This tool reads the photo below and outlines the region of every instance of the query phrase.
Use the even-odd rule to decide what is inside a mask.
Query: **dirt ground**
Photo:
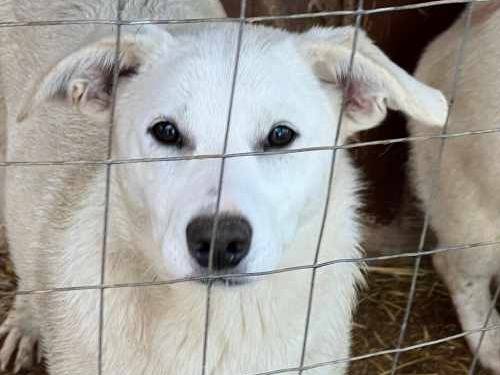
[[[16,286],[15,279],[15,275],[11,263],[8,258],[8,253],[5,244],[0,245],[0,321],[4,320],[13,300],[13,292]],[[23,373],[25,374],[34,375],[46,375],[46,373],[41,366],[32,371]],[[11,372],[4,372],[0,371],[0,375],[11,375]],[[2,343],[0,339],[0,345]]]
[[[362,292],[358,313],[355,318],[353,356],[394,348],[398,338],[407,300],[413,270],[409,267],[389,266],[385,264],[383,268],[374,266],[368,274],[368,288]],[[425,265],[419,275],[415,300],[405,341],[403,347],[431,341],[460,333],[461,329],[448,293],[446,289],[432,269],[428,261],[424,260]],[[397,375],[467,375],[471,360],[471,355],[463,338],[401,354]],[[385,375],[391,373],[393,358],[392,354],[352,363],[350,374],[361,375]],[[475,375],[485,375],[489,373],[484,370],[477,370]]]

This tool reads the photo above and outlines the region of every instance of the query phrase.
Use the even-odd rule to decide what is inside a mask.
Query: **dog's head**
[[[252,272],[272,269],[287,263],[286,259],[306,264],[312,261],[327,192],[333,151],[325,146],[334,145],[339,119],[342,115],[341,143],[349,134],[378,125],[384,118],[388,108],[399,110],[424,123],[439,125],[444,123],[447,105],[441,93],[418,82],[394,64],[360,31],[350,76],[354,28],[315,29],[303,34],[293,34],[265,27],[245,26],[238,52],[239,27],[227,25],[204,29],[200,32],[182,36],[174,36],[156,27],[146,28],[139,32],[122,34],[119,55],[114,37],[99,41],[74,53],[60,62],[44,76],[25,108],[31,110],[43,101],[56,100],[62,105],[71,105],[100,124],[109,124],[114,112],[113,158],[164,158],[168,160],[115,166],[125,210],[138,240],[135,247],[150,259],[157,273],[164,276],[179,277],[205,272],[209,264],[219,273]],[[352,200],[354,185],[332,193],[346,195],[334,198],[339,202]],[[307,232],[307,242],[299,242],[299,233],[312,224],[317,228]],[[304,249],[289,250],[297,241]],[[339,216],[352,217],[352,212],[339,212]],[[309,148],[309,152],[281,152]],[[111,103],[116,91],[116,111]],[[20,115],[20,120],[29,114],[25,109]],[[216,221],[214,214],[218,206],[220,214]],[[349,211],[349,203],[339,209]],[[345,92],[345,110],[341,109]],[[225,159],[215,157],[225,152]],[[208,258],[212,246],[213,259]]]

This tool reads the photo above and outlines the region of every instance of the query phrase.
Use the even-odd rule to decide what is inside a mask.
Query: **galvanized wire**
[[[207,280],[207,292],[202,361],[202,375],[206,373],[210,323],[211,291],[212,282],[223,276],[210,274],[160,281],[113,284],[106,284],[105,275],[107,242],[108,240],[111,166],[121,164],[132,164],[158,162],[171,162],[186,160],[221,159],[221,164],[215,213],[210,247],[209,270],[213,267],[213,253],[223,187],[225,160],[229,158],[250,157],[323,151],[332,151],[332,155],[329,182],[313,264],[289,267],[260,272],[237,273],[224,276],[226,278],[257,277],[309,269],[312,271],[300,363],[298,367],[263,372],[255,375],[267,375],[303,371],[390,354],[395,354],[391,375],[395,375],[400,354],[409,351],[461,338],[474,333],[481,333],[481,337],[475,353],[469,374],[473,374],[477,360],[479,348],[487,331],[499,329],[500,326],[488,326],[495,302],[500,292],[498,288],[483,327],[440,339],[412,346],[402,347],[415,296],[415,292],[421,257],[445,252],[458,251],[495,245],[499,245],[500,241],[492,241],[443,247],[425,251],[424,245],[429,223],[429,217],[426,213],[417,251],[385,256],[338,259],[319,262],[319,256],[328,208],[331,185],[334,177],[335,156],[337,151],[380,145],[389,145],[395,143],[441,140],[441,144],[437,164],[440,165],[443,143],[446,139],[495,133],[500,132],[500,128],[452,133],[447,133],[447,124],[441,134],[410,137],[344,144],[338,144],[342,113],[340,115],[333,145],[283,150],[227,153],[227,148],[244,24],[281,20],[297,20],[309,18],[356,15],[356,25],[349,71],[351,71],[356,49],[357,37],[362,17],[367,15],[425,8],[453,4],[467,3],[469,12],[464,30],[464,41],[460,48],[450,106],[452,107],[457,86],[467,33],[470,25],[470,15],[472,3],[492,0],[441,0],[414,4],[367,9],[363,9],[363,0],[359,0],[357,9],[347,10],[268,16],[246,17],[246,0],[241,0],[241,10],[240,17],[165,20],[135,19],[127,20],[122,18],[121,0],[117,0],[117,19],[95,19],[16,21],[0,21],[0,28],[7,28],[41,26],[56,26],[86,24],[108,24],[117,26],[115,65],[113,80],[112,104],[110,126],[108,140],[107,160],[11,161],[0,162],[0,167],[22,167],[88,165],[101,165],[106,167],[105,203],[104,211],[100,282],[96,285],[87,285],[16,291],[18,295],[57,293],[81,290],[99,290],[98,375],[103,373],[104,319],[105,289],[160,286],[198,280]],[[121,27],[127,25],[166,24],[189,24],[191,23],[239,23],[239,29],[234,64],[230,100],[223,149],[221,154],[180,156],[157,158],[134,158],[112,159],[112,138],[114,122],[116,92],[118,75]],[[305,365],[305,360],[314,292],[316,273],[318,269],[344,263],[358,263],[411,257],[416,259],[407,305],[397,345],[394,349],[378,351],[360,356],[328,361],[320,363]],[[432,186],[435,182],[435,176],[429,180]],[[431,193],[431,201],[435,193]]]
[[[479,359],[479,355],[480,349],[483,343],[485,335],[488,330],[481,331],[477,346],[474,349],[473,355],[473,359],[470,366],[468,371],[468,375],[474,375],[476,372]],[[491,301],[489,309],[482,328],[486,328],[489,324],[492,315],[494,314],[497,302],[500,296],[500,285],[498,285]]]
[[[357,48],[359,33],[361,26],[362,16],[361,11],[363,10],[364,0],[358,0],[358,14],[356,17],[354,34],[353,36],[352,49],[345,81],[345,85],[342,96],[342,104],[339,113],[336,130],[334,136],[334,146],[336,146],[339,140],[341,132],[342,122],[345,112],[345,107],[347,103],[347,96],[351,83],[353,66]],[[327,181],[327,191],[323,208],[319,233],[316,245],[313,265],[318,263],[326,223],[329,212],[332,187],[334,179],[335,166],[337,158],[337,148],[332,150],[328,180]],[[305,360],[309,335],[311,315],[317,274],[317,268],[313,268],[312,271],[309,289],[304,333],[299,368],[304,367]],[[303,370],[299,370],[299,375],[302,375]]]
[[[336,359],[329,361],[320,362],[302,367],[286,368],[263,372],[255,373],[250,375],[271,375],[288,373],[292,373],[300,371],[306,371],[326,367],[333,367],[338,364],[349,363],[381,356],[417,350],[448,342],[466,337],[469,335],[484,332],[496,330],[500,330],[500,324],[498,325],[492,325],[485,328],[472,329],[453,335],[442,338],[424,342],[417,344],[397,349],[388,349],[362,355]]]
[[[368,15],[420,9],[453,4],[462,4],[466,3],[496,1],[498,0],[435,0],[437,1],[424,2],[413,4],[396,6],[380,7],[372,9],[354,10],[325,11],[272,16],[268,15],[251,17],[246,17],[245,21],[249,23],[283,20],[297,20],[322,17],[347,16]],[[159,24],[177,24],[200,23],[230,22],[239,23],[241,18],[227,17],[214,18],[162,19],[137,19],[133,20],[93,19],[45,20],[21,21],[0,21],[0,28],[5,27],[53,26],[79,24],[94,24],[98,25],[107,24],[134,25]]]
[[[238,152],[222,154],[200,154],[177,156],[155,157],[105,159],[83,160],[84,159],[66,160],[56,160],[36,161],[32,160],[22,161],[17,161],[13,160],[0,162],[0,167],[27,167],[50,166],[66,166],[79,165],[83,166],[137,164],[145,163],[187,161],[192,160],[223,159],[247,157],[264,157],[269,156],[324,151],[345,150],[385,145],[386,146],[399,143],[413,143],[430,141],[438,139],[450,139],[489,134],[500,133],[500,128],[457,132],[444,134],[427,135],[359,142],[355,142],[338,145],[318,146],[278,150]]]
[[[149,287],[175,284],[193,281],[216,280],[222,277],[227,278],[258,277],[311,269],[316,269],[328,267],[343,263],[364,263],[393,260],[408,258],[415,258],[421,256],[428,256],[441,253],[459,251],[485,247],[489,246],[500,245],[500,241],[485,241],[475,243],[451,246],[441,247],[426,251],[404,252],[389,255],[369,257],[349,258],[340,258],[312,264],[278,268],[267,271],[248,272],[240,273],[229,273],[222,275],[207,275],[191,276],[166,280],[137,282],[75,286],[25,290],[18,290],[12,293],[16,295],[45,294],[67,292],[79,290],[114,289],[137,287]],[[383,249],[378,252],[383,252]]]
[[[110,116],[108,136],[107,153],[108,159],[112,158],[113,132],[115,120],[116,104],[116,99],[117,95],[120,63],[121,25],[118,23],[116,27],[116,38],[114,62],[113,73],[113,83],[111,95],[111,101]],[[112,164],[107,164],[105,174],[105,196],[103,222],[103,233],[101,257],[100,281],[101,285],[105,283],[106,263],[106,259],[108,240],[109,224],[110,222],[109,217],[111,186],[111,170]],[[103,375],[104,328],[104,308],[105,298],[104,289],[99,289],[99,311],[98,344],[98,375]],[[122,12],[122,0],[116,0],[116,15],[117,21],[120,21]]]
[[[234,60],[231,87],[226,125],[224,137],[222,154],[225,155],[227,153],[229,136],[231,128],[231,124],[237,79],[241,50],[242,41],[245,22],[247,0],[241,0],[240,5],[240,18]],[[209,261],[208,270],[212,273],[214,260],[215,246],[219,219],[220,207],[223,189],[224,174],[226,165],[226,158],[221,159],[220,171],[218,181],[216,204],[212,229],[209,252]],[[206,370],[208,343],[209,338],[208,336],[210,324],[211,290],[212,292],[213,279],[209,279],[207,286],[207,294],[206,301],[204,333],[203,341],[202,364],[202,375],[206,375]]]
[[[427,180],[430,187],[427,199],[426,209],[423,226],[421,232],[418,250],[421,253],[424,249],[425,243],[430,222],[430,207],[436,198],[438,191],[438,185],[440,170],[446,138],[442,138],[439,143],[438,155],[431,163],[432,170]],[[458,50],[457,57],[451,90],[450,94],[449,107],[445,122],[442,129],[441,134],[445,135],[448,129],[450,116],[453,110],[456,95],[461,75],[465,49],[467,42],[471,24],[472,9],[473,3],[468,3],[465,12],[465,21],[462,39]],[[400,348],[404,341],[414,301],[421,261],[421,256],[417,256],[415,260],[414,269],[407,303],[402,323],[399,337],[396,345],[396,349]],[[391,371],[391,375],[395,375],[398,369],[398,365],[400,356],[400,352],[396,352]]]

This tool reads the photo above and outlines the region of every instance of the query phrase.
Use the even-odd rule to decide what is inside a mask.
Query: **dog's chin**
[[[214,277],[201,278],[197,280],[199,282],[205,285],[212,284],[212,286],[233,288],[231,287],[239,287],[251,284],[252,282],[252,278],[247,276],[234,276],[214,275]]]
[[[210,284],[215,287],[226,288],[236,288],[254,284],[260,278],[245,274],[250,271],[248,271],[247,267],[238,267],[233,269],[223,270],[218,270],[210,271],[204,267],[203,269],[196,267],[191,275],[196,282],[200,284],[206,285]]]
[[[247,285],[251,283],[251,278],[245,277],[224,277],[220,279],[215,279],[214,282],[215,285],[219,285],[225,287],[237,287]]]
[[[239,287],[250,284],[251,282],[252,281],[248,278],[238,277],[219,277],[215,278],[201,279],[200,282],[206,285],[210,284],[211,282],[213,286],[233,288],[234,287]]]

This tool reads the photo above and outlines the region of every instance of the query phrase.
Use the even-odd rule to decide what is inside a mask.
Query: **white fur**
[[[137,68],[138,75],[119,80],[113,142],[113,159],[221,153],[227,118],[238,26],[219,24],[168,29],[170,34],[155,27],[123,29],[120,66]],[[111,27],[86,26],[28,29],[23,33],[4,31],[0,57],[7,108],[8,160],[105,159],[111,106],[109,96],[102,88],[115,52]],[[231,119],[228,152],[262,151],[261,142],[275,123],[286,120],[300,135],[291,147],[295,148],[331,145],[336,131],[353,29],[319,30],[299,35],[265,27],[245,26]],[[106,166],[11,167],[7,171],[7,221],[9,238],[21,289],[99,284]],[[116,165],[112,167],[109,240],[107,246],[105,284],[166,280],[199,273],[186,248],[186,226],[194,217],[214,210],[220,160],[209,159]],[[221,211],[243,214],[251,223],[254,235],[250,252],[235,272],[253,272],[306,264],[313,262],[326,191],[331,157],[329,150],[312,152],[226,159]],[[211,302],[207,374],[244,374],[297,366],[300,360],[311,269],[252,278],[238,287],[214,284]],[[206,285],[190,282],[165,286],[107,289],[104,294],[104,374],[195,374],[201,371]],[[362,32],[341,140],[354,131],[376,125],[389,104],[430,123],[437,123],[447,109],[440,93],[420,84],[392,64]],[[90,374],[96,372],[99,289],[31,296],[15,302],[29,308],[41,331],[42,346],[51,374]],[[306,364],[349,357],[351,318],[360,271],[357,263],[342,263],[319,269],[314,297]],[[358,175],[345,152],[338,152],[328,218],[319,261],[359,257],[360,228],[356,220]],[[15,17],[81,18],[74,1],[55,1],[53,6],[38,7],[27,0],[16,0],[0,10]],[[182,150],[159,145],[146,130],[156,118],[173,118],[192,141]],[[81,10],[90,18],[112,17],[113,9],[90,0]],[[346,364],[309,371],[313,374],[345,374]],[[127,18],[137,10],[141,1],[129,1],[123,15]],[[160,1],[149,1],[143,15],[154,12]],[[27,337],[37,333],[25,329]]]
[[[430,224],[435,230],[441,247],[472,243],[498,241],[500,227],[498,199],[500,145],[498,134],[485,134],[446,140],[436,184],[437,189],[434,199],[430,200],[430,179],[436,166],[440,140],[417,142],[412,145],[411,163],[414,181],[425,208],[430,213]],[[490,2],[483,5],[474,5],[472,17],[472,25],[464,54],[464,59],[454,105],[450,114],[448,132],[453,132],[497,128],[500,120],[500,108],[498,104],[500,51],[497,47],[500,34],[500,14],[498,2]],[[464,330],[477,329],[483,326],[491,303],[490,284],[498,275],[500,270],[499,246],[490,246],[434,255],[433,260],[436,268],[448,286]],[[433,42],[422,57],[416,74],[417,78],[450,94],[452,88],[459,47],[462,42],[465,16],[462,16],[452,27]],[[496,374],[500,374],[500,332],[496,330],[486,334],[479,353],[480,362]],[[414,122],[410,125],[411,135],[422,135],[439,134],[440,128],[426,128]],[[471,350],[475,351],[480,334],[466,336]],[[489,325],[500,325],[499,313],[494,309]]]

